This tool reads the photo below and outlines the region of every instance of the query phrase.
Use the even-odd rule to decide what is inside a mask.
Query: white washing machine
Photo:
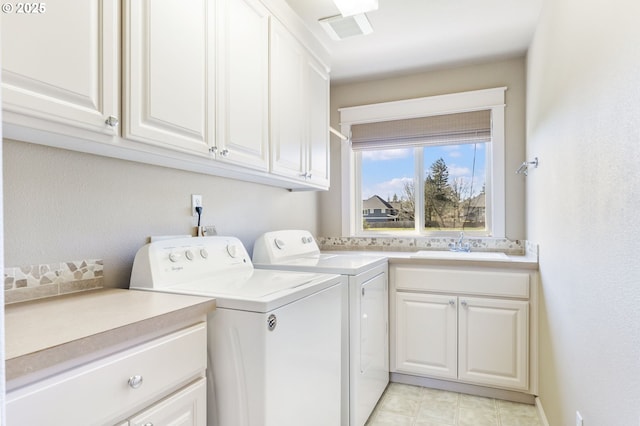
[[[348,314],[344,329],[343,378],[343,424],[354,426],[364,425],[389,382],[388,292],[388,263],[386,258],[372,255],[336,254],[321,253],[315,240],[307,230],[282,230],[265,233],[255,243],[253,250],[253,260],[255,268],[282,269],[301,271],[340,274],[348,279],[349,292]]]
[[[254,269],[246,249],[236,237],[214,237],[172,239],[153,242],[142,247],[135,256],[130,288],[213,297],[217,299],[217,309],[208,316],[207,421],[208,426],[295,426],[304,425],[329,426],[341,424],[341,313],[346,291],[346,281],[341,275]]]

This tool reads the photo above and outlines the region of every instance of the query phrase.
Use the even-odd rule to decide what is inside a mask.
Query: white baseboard
[[[535,397],[535,405],[537,409],[539,418],[542,424],[542,426],[549,426],[549,424],[544,411],[541,401],[539,397]]]
[[[443,390],[480,396],[533,405],[535,404],[535,396],[527,393],[487,387],[458,382],[424,377],[392,372],[390,375],[390,381],[400,383],[426,387]]]

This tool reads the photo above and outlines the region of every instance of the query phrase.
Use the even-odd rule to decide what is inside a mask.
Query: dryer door
[[[388,380],[388,357],[387,308],[388,304],[387,287],[387,273],[382,273],[360,284],[360,348],[355,389],[356,397],[356,414],[355,425],[364,425],[364,424],[387,384]]]

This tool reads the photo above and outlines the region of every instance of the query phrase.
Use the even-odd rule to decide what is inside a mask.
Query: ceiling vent
[[[373,32],[373,29],[365,13],[346,17],[339,15],[326,18],[319,20],[319,23],[332,39],[338,41],[351,37],[369,34]]]

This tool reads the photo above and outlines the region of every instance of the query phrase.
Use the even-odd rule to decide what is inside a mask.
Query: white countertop
[[[322,253],[349,254],[356,254],[378,256],[382,256],[387,258],[390,264],[410,264],[429,265],[452,266],[470,266],[515,269],[525,269],[538,270],[538,260],[536,255],[508,255],[504,258],[492,259],[465,259],[465,253],[460,253],[460,258],[449,258],[449,252],[445,252],[447,258],[440,259],[436,257],[416,257],[417,252],[411,251],[377,251],[365,250],[361,251],[345,250],[330,250]]]
[[[206,318],[206,314],[215,309],[215,300],[210,298],[120,289],[103,289],[5,306],[6,376],[8,382],[33,374],[46,375],[67,368],[72,364],[84,362],[184,327]]]

